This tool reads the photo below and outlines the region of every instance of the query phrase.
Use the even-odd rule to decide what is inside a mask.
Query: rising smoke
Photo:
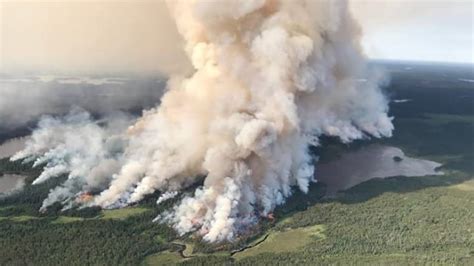
[[[359,46],[359,28],[349,13],[347,1],[281,0],[248,0],[204,1],[170,0],[168,6],[186,43],[185,49],[195,68],[195,73],[189,78],[171,78],[160,106],[145,112],[142,117],[123,133],[123,123],[96,123],[86,114],[77,111],[64,118],[48,118],[42,122],[24,151],[17,154],[13,159],[36,159],[38,164],[46,162],[45,170],[35,183],[69,172],[67,183],[52,191],[42,208],[56,201],[74,205],[80,193],[94,192],[96,196],[85,204],[101,206],[105,208],[125,206],[142,200],[146,195],[159,191],[163,193],[158,203],[175,196],[177,192],[196,182],[196,176],[205,176],[204,184],[191,195],[184,196],[174,208],[160,215],[157,220],[169,223],[181,234],[197,231],[206,241],[215,242],[235,239],[240,229],[257,221],[257,214],[266,215],[292,195],[293,185],[307,193],[310,182],[314,181],[314,162],[308,151],[310,145],[319,145],[319,137],[323,135],[338,137],[343,142],[369,137],[390,137],[393,127],[387,113],[387,102],[380,90],[381,74],[368,68]]]
[[[0,131],[24,126],[29,123],[33,123],[45,114],[67,114],[72,106],[80,107],[98,116],[105,116],[120,111],[133,111],[137,109],[154,107],[159,100],[163,93],[164,79],[159,77],[136,77],[130,76],[129,78],[97,77],[93,78],[81,76],[27,76],[20,78],[9,76],[0,76]]]

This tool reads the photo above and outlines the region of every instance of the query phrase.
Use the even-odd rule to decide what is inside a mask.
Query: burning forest
[[[394,128],[388,114],[388,103],[380,88],[384,81],[384,75],[368,66],[359,44],[361,31],[351,14],[346,0],[246,0],[208,1],[169,0],[168,7],[185,42],[185,51],[195,70],[191,76],[173,76],[169,78],[165,94],[155,108],[144,111],[139,119],[116,111],[97,121],[84,110],[75,109],[65,116],[43,118],[22,151],[13,156],[12,160],[34,161],[36,165],[44,165],[43,173],[32,183],[36,184],[67,174],[67,181],[51,190],[41,209],[45,210],[55,202],[63,203],[64,209],[97,206],[104,208],[119,208],[139,202],[146,196],[158,191],[162,194],[157,203],[179,196],[177,205],[157,217],[155,221],[169,224],[180,234],[195,232],[209,242],[231,241],[239,236],[240,229],[252,227],[262,218],[272,220],[275,207],[284,203],[295,188],[307,193],[309,184],[315,181],[316,162],[309,152],[309,146],[318,146],[320,136],[338,137],[344,144],[357,139],[390,137]],[[204,183],[190,195],[180,193],[204,176]]]

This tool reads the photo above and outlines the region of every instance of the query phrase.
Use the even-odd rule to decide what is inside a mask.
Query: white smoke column
[[[172,199],[176,197],[179,193],[176,191],[172,191],[164,193],[158,198],[156,204],[159,205],[164,202],[170,199]]]
[[[387,103],[380,90],[381,75],[368,69],[359,47],[359,29],[349,13],[347,0],[231,0],[223,1],[191,0],[170,0],[167,4],[186,43],[185,49],[196,71],[190,78],[171,78],[160,106],[146,112],[128,131],[125,140],[127,144],[122,155],[114,161],[121,165],[115,173],[115,167],[107,168],[110,186],[95,197],[94,203],[105,208],[118,207],[136,202],[156,191],[161,191],[163,200],[195,182],[198,177],[205,176],[204,185],[191,196],[185,196],[177,206],[159,216],[160,220],[170,223],[180,234],[196,231],[208,242],[233,240],[240,230],[252,225],[260,215],[266,215],[292,195],[292,185],[306,193],[314,175],[313,160],[308,152],[309,145],[318,145],[320,136],[325,135],[339,137],[343,143],[362,138],[391,136],[393,126],[387,114]],[[26,153],[54,163],[45,169],[44,177],[64,172],[76,173],[82,167],[77,164],[55,162],[79,152],[81,160],[101,163],[110,157],[111,152],[99,145],[99,151],[88,153],[74,146],[66,145],[65,149],[43,149],[44,145]],[[95,178],[88,166],[87,171],[77,174]],[[96,138],[80,138],[85,143],[94,143]],[[72,127],[71,134],[80,134],[77,127]],[[100,134],[98,139],[108,140],[108,136]],[[43,132],[47,136],[56,132]],[[99,181],[103,175],[97,175]]]

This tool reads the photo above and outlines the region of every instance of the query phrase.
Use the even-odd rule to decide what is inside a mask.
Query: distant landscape
[[[8,157],[0,159],[0,175],[24,176],[24,187],[0,195],[0,265],[75,265],[79,264],[94,265],[165,265],[176,264],[191,265],[234,264],[238,265],[279,264],[285,265],[368,264],[382,265],[401,264],[425,264],[474,265],[474,73],[472,65],[455,65],[377,61],[372,63],[386,70],[390,79],[384,90],[390,100],[390,115],[394,117],[395,132],[392,138],[373,140],[361,140],[345,145],[332,138],[323,138],[324,146],[310,148],[321,164],[336,162],[349,153],[360,151],[372,145],[398,148],[405,154],[398,160],[413,158],[441,164],[427,176],[381,176],[369,180],[362,178],[345,190],[328,192],[328,185],[322,181],[312,184],[307,195],[294,189],[294,195],[283,205],[277,208],[271,217],[262,217],[258,224],[234,242],[208,244],[191,234],[180,236],[166,224],[151,222],[157,215],[173,206],[181,197],[177,197],[157,206],[156,201],[161,194],[154,193],[135,205],[123,209],[103,210],[97,207],[91,207],[61,211],[62,205],[57,203],[43,213],[38,211],[49,191],[67,177],[52,179],[38,185],[30,184],[41,172],[40,167],[32,168],[32,163],[9,162]],[[12,139],[29,135],[36,122],[32,120],[28,125],[0,132],[0,145]],[[143,91],[148,91],[148,85],[156,80],[149,78],[139,84],[145,84]],[[188,194],[200,183],[183,192]],[[133,110],[133,102],[127,108]]]

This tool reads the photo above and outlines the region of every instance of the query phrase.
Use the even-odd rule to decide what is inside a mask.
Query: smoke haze
[[[178,34],[163,1],[75,1],[0,1],[0,8],[0,71],[14,72],[37,71],[50,73],[79,72],[93,73],[116,72],[135,72],[168,73],[181,72],[189,64],[182,50],[182,40]]]
[[[136,77],[130,76],[129,78],[103,77],[55,76],[40,75],[23,77],[0,75],[0,130],[9,130],[33,123],[45,114],[66,114],[74,106],[85,109],[97,116],[102,116],[119,111],[128,112],[141,110],[143,108],[150,108],[156,105],[162,95],[167,79],[163,77]]]
[[[34,0],[30,1],[12,0],[2,0],[0,4],[0,72],[22,71],[67,72],[148,72],[174,73],[190,70],[190,64],[182,49],[184,43],[167,11],[163,0],[145,0],[123,1],[112,0],[98,1],[79,0],[57,1]],[[434,1],[421,0],[350,0],[350,8],[364,27],[363,48],[371,58],[436,61],[473,62],[473,2],[466,0]]]
[[[370,58],[397,60],[446,62],[467,63],[474,63],[474,37],[473,33],[474,17],[474,2],[469,0],[432,1],[427,0],[352,0],[351,5],[355,15],[363,26],[364,32],[362,44]]]

